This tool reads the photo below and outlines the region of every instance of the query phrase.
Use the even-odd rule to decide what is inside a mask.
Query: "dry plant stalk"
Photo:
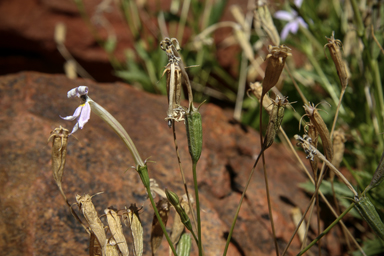
[[[113,209],[105,209],[104,212],[106,215],[109,228],[110,231],[114,240],[117,245],[119,250],[123,256],[127,256],[129,255],[129,251],[127,243],[125,237],[123,233],[122,225],[120,219],[120,218],[117,214]]]
[[[259,101],[261,98],[263,88],[262,87],[261,83],[257,82],[253,83],[250,83],[250,88],[247,93],[252,92]],[[272,99],[268,96],[264,96],[263,105],[263,106],[269,114],[270,114],[273,108],[273,106]]]
[[[79,208],[83,214],[90,227],[91,230],[95,235],[102,249],[102,254],[105,255],[106,253],[106,245],[107,241],[104,229],[104,225],[103,224],[99,218],[96,210],[92,202],[92,198],[93,197],[88,194],[84,195],[85,196],[76,195],[76,200]]]
[[[295,226],[297,227],[301,220],[303,216],[302,215],[300,208],[296,207],[291,210],[292,219],[294,223]],[[302,244],[305,238],[306,230],[306,226],[305,221],[303,221],[300,226],[297,232],[298,234],[299,239]]]
[[[314,106],[314,104],[309,104],[303,106],[306,113],[305,115],[309,117],[311,122],[315,127],[319,134],[322,141],[322,142],[324,153],[326,157],[329,161],[332,161],[333,157],[333,148],[331,140],[329,131],[325,123],[319,113],[318,114],[317,106]]]
[[[89,255],[92,256],[102,256],[102,253],[100,244],[97,239],[94,233],[92,231],[90,237],[89,251]]]
[[[269,122],[266,130],[265,139],[263,145],[263,150],[265,150],[271,146],[273,144],[274,140],[282,122],[286,105],[289,104],[287,97],[280,98],[278,95],[275,100],[271,102],[273,102],[273,108],[269,118]]]
[[[64,171],[66,160],[66,156],[68,139],[69,131],[61,126],[59,128],[55,128],[51,133],[50,137],[48,138],[48,142],[53,137],[52,144],[52,170],[54,178],[59,189],[64,199],[67,201],[67,199],[62,189],[62,179]]]
[[[133,239],[135,256],[142,256],[143,252],[143,229],[140,221],[138,215],[138,209],[135,205],[131,205],[123,214],[124,223],[127,227],[129,225]]]
[[[274,24],[270,13],[267,5],[265,4],[261,4],[263,5],[258,5],[254,11],[254,26],[255,28],[259,28],[261,27],[268,35],[274,45],[279,45],[280,43],[280,37]],[[258,35],[261,36],[263,35]]]
[[[320,152],[310,144],[310,143],[312,139],[306,135],[302,137],[298,135],[295,135],[294,138],[298,141],[297,146],[301,146],[306,154],[308,154],[306,158],[311,160],[312,161],[316,155],[333,171],[334,171],[337,176],[343,181],[352,192],[356,198],[357,196],[358,198],[358,194],[350,183],[338,169],[334,167],[330,161]]]
[[[152,255],[155,255],[161,243],[163,236],[163,232],[159,222],[155,214],[154,213],[153,219],[151,233],[151,241]],[[163,222],[166,227],[166,223],[167,224],[170,207],[170,205],[167,199],[163,199],[159,201],[158,200],[157,206],[156,206]]]
[[[337,71],[343,91],[347,87],[348,83],[348,75],[346,67],[341,55],[340,46],[342,47],[342,44],[340,40],[334,38],[334,32],[333,30],[331,38],[324,37],[328,40],[328,43],[324,45],[324,52],[326,57],[328,58],[325,52],[325,48],[326,46],[329,48],[330,54],[337,70]]]

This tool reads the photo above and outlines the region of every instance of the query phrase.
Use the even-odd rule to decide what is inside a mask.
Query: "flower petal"
[[[302,17],[297,17],[297,19],[296,19],[299,24],[305,28],[308,28],[308,26],[306,22],[304,21]]]
[[[299,8],[301,7],[303,0],[294,0],[294,4]]]
[[[81,110],[83,107],[83,105],[80,105],[75,111],[73,115],[71,116],[67,116],[65,117],[59,116],[63,119],[68,121],[72,121],[79,117],[80,113],[81,115]]]
[[[86,102],[81,112],[80,116],[78,120],[79,127],[81,130],[84,126],[86,122],[87,123],[90,118],[91,108],[89,103],[87,102]]]
[[[292,13],[285,11],[277,11],[273,16],[277,19],[288,21],[290,21],[294,19],[294,17]]]
[[[292,22],[291,21],[290,28],[291,33],[296,34],[298,30],[299,26],[299,22],[296,20]]]
[[[78,121],[73,128],[73,129],[70,134],[70,135],[74,133],[78,130],[79,126],[79,125]]]
[[[74,88],[69,91],[68,90],[67,96],[68,98],[79,97],[82,95],[84,95],[88,94],[88,87],[86,86],[81,86]]]
[[[287,24],[283,29],[281,33],[281,40],[284,41],[287,37],[290,31],[291,27],[291,22]]]

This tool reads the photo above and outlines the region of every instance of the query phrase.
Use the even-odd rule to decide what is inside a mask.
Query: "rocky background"
[[[61,125],[71,130],[74,124],[60,119],[59,115],[63,116],[72,115],[79,100],[66,98],[67,91],[80,85],[87,85],[90,90],[90,96],[114,115],[127,130],[143,158],[149,158],[156,163],[149,163],[149,177],[155,178],[161,187],[170,189],[181,195],[183,190],[173,143],[173,136],[164,119],[167,108],[167,99],[137,90],[126,84],[117,81],[104,51],[98,47],[72,1],[54,0],[0,1],[0,110],[0,252],[5,255],[88,255],[88,236],[69,212],[52,177],[51,166],[51,144],[46,142],[51,130]],[[232,120],[233,113],[211,104],[205,104],[202,108],[204,139],[202,156],[198,166],[198,179],[202,212],[204,245],[207,255],[222,255],[227,235],[241,194],[256,157],[260,150],[259,136],[257,132]],[[134,203],[143,207],[140,214],[144,229],[144,255],[151,255],[149,241],[153,212],[137,173],[131,167],[134,163],[128,150],[111,129],[93,114],[84,129],[77,132],[76,137],[69,140],[67,160],[63,182],[65,191],[71,202],[75,203],[75,195],[104,193],[94,197],[93,201],[100,215],[109,205],[121,209]],[[279,247],[283,249],[295,228],[291,216],[291,210],[297,205],[303,212],[310,199],[297,185],[307,180],[290,152],[283,144],[274,144],[266,153],[267,168],[269,173],[271,196]],[[263,173],[260,164],[254,175],[238,220],[228,255],[274,255],[274,248],[268,214]],[[54,27],[59,22],[63,22],[67,27],[66,47],[87,71],[101,83],[81,79],[71,80],[57,73],[63,73],[64,58],[58,53],[53,37]],[[117,58],[122,58],[124,50],[133,43],[124,31],[128,28],[122,25],[122,18],[116,9],[111,11],[107,16],[115,28],[118,36]],[[179,148],[188,183],[192,189],[192,175],[183,122],[177,125]],[[339,240],[332,234],[323,241],[325,248],[324,255],[339,255],[341,251]],[[222,64],[230,69],[235,64],[232,60],[237,48],[229,48],[222,55]],[[288,254],[294,255],[299,251],[300,243],[296,236]],[[91,12],[100,1],[86,1],[86,9]],[[158,255],[168,255],[168,246],[164,240]],[[311,224],[310,234],[313,238],[317,223]],[[192,255],[197,255],[196,247],[192,246]],[[170,1],[164,1],[162,6],[168,6]],[[172,224],[173,211],[168,224]]]

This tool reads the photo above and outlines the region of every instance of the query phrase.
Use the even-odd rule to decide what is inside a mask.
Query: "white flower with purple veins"
[[[305,28],[309,27],[308,26],[305,22],[302,17],[299,17],[296,11],[292,10],[290,12],[284,11],[277,11],[274,15],[275,18],[281,20],[288,21],[288,22],[283,29],[281,33],[281,40],[285,40],[289,33],[290,32],[294,34],[296,34],[298,30],[300,25],[304,27]],[[303,0],[295,0],[294,3],[299,9],[301,5]]]
[[[83,104],[82,104],[77,108],[72,116],[60,117],[65,120],[72,121],[76,119],[78,121],[77,122],[73,128],[72,132],[69,134],[71,134],[75,133],[78,129],[78,128],[82,129],[84,127],[85,123],[87,123],[90,118],[91,108],[89,102],[88,91],[88,87],[86,86],[79,86],[79,87],[72,89],[67,93],[67,97],[69,98],[78,97],[83,101]]]

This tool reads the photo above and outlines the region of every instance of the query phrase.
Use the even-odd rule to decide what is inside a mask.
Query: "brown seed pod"
[[[305,115],[309,117],[311,122],[315,127],[319,134],[322,141],[323,148],[324,152],[324,154],[329,161],[332,161],[333,157],[333,150],[332,143],[330,137],[329,131],[325,123],[319,113],[318,114],[317,105],[315,107],[314,104],[309,104],[303,106],[306,113]]]
[[[62,189],[62,179],[65,165],[66,161],[66,156],[68,139],[69,131],[61,126],[59,128],[55,128],[51,133],[50,138],[49,136],[48,141],[52,138],[53,138],[52,143],[52,168],[53,176],[59,189],[65,200],[66,200],[66,197]]]
[[[104,225],[103,224],[98,216],[97,212],[92,202],[92,196],[91,196],[87,194],[83,196],[77,195],[76,194],[76,199],[79,209],[80,209],[89,225],[91,230],[95,235],[100,244],[102,249],[103,255],[105,255],[105,249],[107,241],[104,229]]]
[[[163,236],[163,231],[157,218],[155,214],[154,213],[153,219],[151,233],[151,241],[152,255],[156,255],[155,254],[161,243]],[[167,199],[163,199],[159,201],[158,200],[157,206],[156,206],[161,217],[162,221],[165,227],[166,225],[168,220],[168,216],[170,208],[170,205]]]
[[[340,130],[336,130],[333,135],[333,150],[334,154],[333,158],[331,162],[336,168],[340,168],[340,164],[343,158],[345,146],[344,144],[346,141],[345,135],[343,131],[339,129]]]
[[[277,46],[273,46],[269,45],[268,49],[269,53],[266,57],[267,65],[263,82],[263,87],[262,96],[263,96],[274,86],[275,86],[279,79],[285,64],[286,58],[293,55],[289,52],[292,50],[288,47],[284,45]]]
[[[143,230],[140,219],[139,220],[138,213],[139,209],[135,205],[131,205],[125,212],[123,215],[124,224],[127,226],[129,225],[133,239],[135,256],[142,256],[143,252]]]
[[[273,102],[273,107],[272,111],[270,115],[269,122],[267,127],[264,141],[263,146],[263,150],[267,149],[269,147],[273,144],[274,140],[282,122],[286,105],[289,104],[287,97],[280,98],[278,95],[275,100],[271,102]]]
[[[312,139],[310,144],[315,148],[317,148],[319,134],[314,125],[311,122],[306,126],[308,130],[307,131],[308,136]],[[311,167],[313,171],[314,174],[317,175],[318,165],[318,158],[315,156],[313,161],[310,161]]]
[[[94,233],[92,231],[90,235],[89,253],[90,256],[102,256],[101,246],[100,245]]]
[[[121,223],[120,218],[117,214],[113,209],[105,209],[104,212],[106,214],[108,225],[114,240],[117,245],[119,249],[119,250],[123,256],[127,256],[129,255],[129,251],[128,247],[123,231]]]
[[[328,40],[328,43],[324,45],[324,51],[326,58],[327,56],[325,52],[325,47],[329,47],[330,54],[335,65],[340,81],[342,88],[344,89],[347,87],[348,83],[348,75],[346,67],[341,55],[340,46],[342,47],[342,44],[340,40],[334,38],[334,32],[333,30],[331,38],[324,37]]]

